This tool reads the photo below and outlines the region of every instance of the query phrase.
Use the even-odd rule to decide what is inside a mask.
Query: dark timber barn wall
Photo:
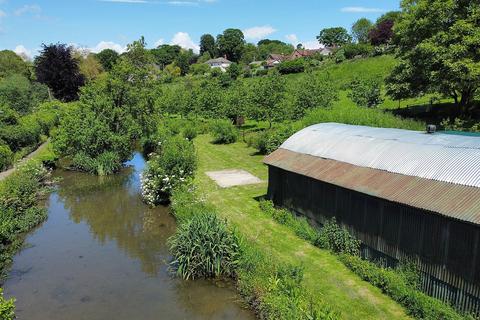
[[[294,170],[287,170],[276,165],[274,160],[269,161],[267,156],[266,162],[269,167],[269,177],[268,196],[276,205],[288,208],[299,214],[307,216],[313,223],[320,225],[333,216],[362,242],[362,255],[369,260],[381,260],[390,266],[394,266],[400,260],[406,257],[415,259],[423,272],[423,292],[455,305],[459,310],[480,313],[480,248],[480,229],[477,225],[397,202],[347,188],[299,173]]]

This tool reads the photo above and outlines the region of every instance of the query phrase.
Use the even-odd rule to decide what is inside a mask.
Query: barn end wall
[[[408,258],[416,261],[423,275],[422,290],[429,295],[450,303],[462,311],[480,313],[480,246],[480,226],[449,218],[430,212],[341,187],[269,165],[269,174],[268,197],[278,206],[285,207],[310,219],[313,224],[321,225],[327,220],[334,217],[363,243],[362,256],[371,260],[381,259],[392,267],[400,260]]]

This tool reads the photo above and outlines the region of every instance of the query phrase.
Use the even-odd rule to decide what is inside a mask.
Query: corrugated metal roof
[[[311,126],[298,132],[288,139],[280,148],[300,153],[343,162],[363,167],[372,168],[405,175],[469,186],[480,187],[480,138],[476,137],[441,134],[427,134],[423,132],[395,129],[377,128],[331,123],[324,123]]]
[[[377,197],[438,213],[445,216],[480,225],[480,188],[455,184],[400,174],[354,165],[347,163],[295,152],[284,149],[279,149],[265,158],[265,163],[282,169],[346,188]]]

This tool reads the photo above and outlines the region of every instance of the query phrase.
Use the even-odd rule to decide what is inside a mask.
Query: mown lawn
[[[267,183],[226,189],[221,189],[205,175],[206,171],[226,169],[244,169],[266,181],[267,177],[267,169],[262,163],[263,156],[255,155],[255,150],[246,146],[242,141],[231,145],[215,145],[210,143],[211,139],[209,135],[202,135],[195,139],[199,160],[199,167],[196,178],[196,182],[209,201],[218,208],[219,213],[235,225],[244,236],[257,243],[282,261],[292,263],[301,263],[305,268],[305,277],[306,285],[312,290],[315,295],[320,295],[340,312],[345,319],[407,319],[404,309],[388,297],[382,294],[380,290],[363,281],[351,272],[333,255],[327,251],[319,249],[296,237],[294,233],[286,227],[276,223],[271,219],[263,215],[258,206],[256,198],[266,194]]]

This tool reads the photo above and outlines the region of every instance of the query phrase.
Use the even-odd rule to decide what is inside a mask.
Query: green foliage
[[[344,227],[340,227],[337,223],[335,217],[330,220],[325,222],[320,231],[317,241],[316,245],[322,248],[330,250],[337,254],[341,254],[358,255],[360,247],[360,242],[351,235]]]
[[[296,73],[300,73],[305,71],[305,63],[304,59],[299,58],[301,59],[290,60],[282,62],[277,66],[278,71],[283,75],[288,74]]]
[[[284,120],[287,116],[287,112],[283,106],[284,99],[286,88],[286,84],[285,79],[275,72],[273,72],[267,76],[257,79],[252,83],[250,100],[251,104],[250,116],[256,120],[265,120],[269,122],[270,127],[274,121]]]
[[[8,145],[4,145],[0,144],[0,171],[6,170],[11,164],[12,163],[13,153],[10,149]]]
[[[182,49],[180,46],[176,45],[169,45],[165,44],[151,50],[150,51],[154,57],[155,63],[161,67],[162,69],[166,67],[168,65],[173,63],[178,55],[179,55]]]
[[[273,40],[265,39],[258,42],[258,54],[256,54],[256,59],[260,59],[263,60],[267,59],[269,54],[279,54],[288,55],[292,54],[295,48],[291,45],[278,40]]]
[[[367,43],[369,39],[368,35],[373,26],[373,23],[369,20],[365,18],[361,18],[355,22],[352,26],[352,34],[354,39],[359,43]]]
[[[471,103],[480,86],[480,56],[477,49],[480,44],[480,26],[478,22],[480,18],[480,3],[476,1],[468,1],[419,0],[421,1],[402,1],[402,16],[395,25],[396,41],[399,48],[399,57],[401,61],[396,67],[387,81],[389,85],[404,86],[403,92],[412,97],[426,93],[439,92],[453,98],[464,112]]]
[[[21,235],[37,225],[46,218],[47,214],[45,209],[37,206],[39,200],[45,193],[45,182],[48,177],[48,172],[39,161],[30,161],[20,167],[11,175],[0,182],[0,272],[2,277],[5,276],[6,268],[11,262],[14,254],[21,246],[23,239]]]
[[[15,318],[14,312],[15,310],[15,304],[14,306],[15,301],[13,298],[8,300],[3,297],[3,290],[4,289],[0,288],[0,319],[3,320],[14,320]]]
[[[320,33],[317,37],[317,40],[322,44],[329,47],[338,46],[351,42],[351,37],[346,29],[342,27],[333,27],[331,28],[326,28],[320,31]]]
[[[434,298],[428,296],[418,291],[406,280],[402,274],[390,269],[380,267],[370,262],[361,259],[360,257],[347,255],[341,255],[339,258],[345,265],[364,280],[381,289],[386,294],[399,303],[404,306],[408,313],[413,317],[417,319],[428,319],[432,320],[441,319],[465,319],[457,313],[449,306]]]
[[[121,160],[118,154],[110,151],[107,151],[100,154],[95,158],[89,156],[83,152],[77,152],[73,157],[71,166],[75,169],[93,174],[96,174],[100,176],[109,175],[119,171],[122,166]]]
[[[37,83],[31,83],[30,80],[23,76],[18,74],[14,74],[0,80],[0,104],[4,104],[8,106],[12,109],[21,114],[26,114],[33,110],[38,104],[47,100],[48,98],[48,88],[44,85]]]
[[[173,256],[172,267],[176,270],[176,274],[184,279],[232,277],[235,273],[241,254],[239,240],[236,234],[228,228],[226,221],[219,219],[215,213],[207,212],[201,212],[192,216],[192,218],[181,223],[177,230],[176,234],[169,239],[170,250]]]
[[[333,85],[329,78],[320,76],[309,72],[305,77],[301,78],[295,85],[295,90],[291,93],[292,99],[292,114],[291,118],[296,120],[301,118],[305,115],[306,111],[319,107],[326,108],[330,108],[337,99],[338,101],[338,90]]]
[[[8,50],[2,50],[0,53],[0,79],[10,76],[15,74],[24,76],[30,79],[31,75],[29,68],[29,64],[26,62],[19,56],[15,52]]]
[[[174,136],[172,137],[166,137],[156,143],[158,146],[157,153],[152,155],[151,159],[147,162],[147,167],[142,174],[141,178],[142,186],[142,196],[147,203],[153,206],[168,201],[174,189],[188,182],[192,178],[197,166],[197,160],[193,144],[180,136]]]
[[[381,84],[378,80],[374,79],[356,79],[350,83],[350,91],[348,97],[356,104],[361,107],[366,107],[371,108],[375,107],[379,105],[384,101],[382,97],[381,88]]]
[[[119,57],[119,55],[115,50],[109,49],[105,49],[95,55],[105,71],[111,71],[113,67],[117,61]]]
[[[365,43],[361,43],[357,44],[351,43],[353,44],[347,44],[342,47],[346,59],[350,59],[354,58],[358,56],[365,57],[371,56],[373,53],[374,48],[370,45]]]
[[[216,44],[218,49],[219,56],[226,56],[228,60],[235,62],[240,61],[243,51],[245,43],[244,36],[243,32],[238,29],[233,29],[226,29],[223,33],[217,36]]]
[[[182,132],[184,138],[190,141],[197,137],[198,133],[196,128],[193,123],[189,123],[183,130],[183,134]]]
[[[208,34],[205,34],[201,36],[200,41],[200,55],[202,55],[206,53],[208,53],[210,57],[214,57],[216,54],[216,48],[215,39],[212,35]]]
[[[195,75],[204,75],[210,71],[210,66],[204,63],[195,63],[197,64],[192,64],[190,67],[190,72]]]
[[[297,131],[297,127],[290,125],[284,125],[279,127],[264,131],[250,136],[247,142],[249,146],[257,149],[260,154],[269,154],[279,148],[281,144]]]
[[[232,63],[226,70],[226,72],[228,75],[232,80],[236,80],[241,74],[242,73],[242,69],[240,65],[236,63]]]
[[[211,126],[211,133],[213,137],[213,143],[220,144],[228,144],[236,142],[238,138],[238,131],[232,123],[228,120],[216,120]]]
[[[335,62],[337,63],[341,63],[345,61],[346,59],[345,52],[346,51],[342,48],[335,50],[334,57]]]
[[[194,109],[193,111],[191,105],[190,107],[191,112],[196,112],[196,115],[200,114],[208,118],[215,118],[221,116],[222,102],[223,95],[223,91],[218,81],[204,81],[199,86],[195,88],[195,98],[193,107]]]

